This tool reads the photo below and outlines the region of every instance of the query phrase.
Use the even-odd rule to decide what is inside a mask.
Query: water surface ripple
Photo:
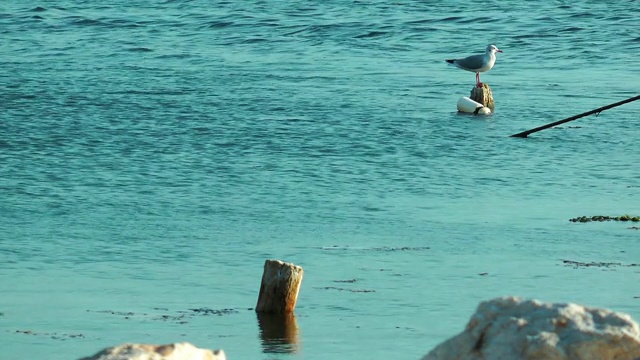
[[[568,267],[562,260],[634,264],[640,256],[637,231],[622,223],[569,223],[574,216],[640,214],[638,103],[632,103],[518,140],[508,135],[638,95],[640,40],[640,7],[635,1],[469,2],[309,1],[108,1],[59,1],[54,4],[25,1],[0,5],[0,251],[0,358],[14,358],[24,353],[55,359],[79,358],[120,342],[192,342],[201,347],[223,348],[229,357],[254,359],[325,358],[365,359],[375,355],[417,359],[440,342],[461,330],[478,302],[505,294],[613,308],[640,319],[637,267]],[[290,260],[306,269],[296,314],[295,340],[264,338],[264,328],[253,313],[264,259]],[[497,107],[493,117],[477,118],[456,114],[455,102],[472,88],[475,75],[447,66],[442,60],[480,52],[491,42],[503,49],[493,70],[481,76],[492,87]],[[190,309],[204,309],[217,316],[194,316]]]

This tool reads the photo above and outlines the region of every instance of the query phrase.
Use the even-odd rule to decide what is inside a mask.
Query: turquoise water
[[[52,3],[5,1],[0,6],[0,266],[0,358],[39,357],[73,360],[123,342],[191,342],[200,347],[224,349],[229,358],[265,359],[322,358],[367,359],[373,356],[418,359],[440,342],[462,330],[478,302],[498,296],[513,295],[611,308],[640,319],[638,230],[619,222],[578,224],[567,221],[574,216],[640,214],[639,120],[640,102],[631,103],[520,139],[508,136],[639,94],[640,6],[637,2],[557,1],[546,4],[497,1],[475,5],[467,2],[410,2],[142,1],[111,0],[107,2],[63,1]],[[278,259],[301,265],[306,271],[296,310],[294,340],[267,339],[254,312],[265,259]],[[489,118],[458,115],[454,104],[474,86],[474,74],[448,66],[442,60],[481,52],[491,42],[503,50],[493,70],[480,76],[493,90],[497,111]],[[562,260],[613,263],[606,266],[571,266]]]

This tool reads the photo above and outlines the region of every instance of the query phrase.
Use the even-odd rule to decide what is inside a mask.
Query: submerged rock
[[[640,358],[640,331],[638,325],[627,315],[603,309],[585,307],[574,304],[565,304],[545,303],[535,300],[526,300],[514,297],[504,297],[481,303],[462,333],[440,344],[421,360],[469,360],[492,359],[510,360],[531,359],[566,360],[635,360]]]
[[[184,342],[164,345],[134,344],[124,344],[106,349],[90,357],[86,357],[79,360],[226,360],[226,356],[222,350],[214,350],[200,349],[189,343]]]

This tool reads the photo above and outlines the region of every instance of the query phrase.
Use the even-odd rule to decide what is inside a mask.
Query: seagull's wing
[[[458,59],[454,60],[453,64],[465,70],[476,72],[486,66],[486,60],[484,55],[474,55],[462,59]]]

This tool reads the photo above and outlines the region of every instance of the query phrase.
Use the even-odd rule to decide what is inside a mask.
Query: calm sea
[[[437,344],[462,330],[479,301],[510,295],[610,308],[640,318],[640,231],[623,222],[573,223],[568,219],[584,215],[640,215],[640,100],[520,139],[508,136],[640,94],[640,4],[636,1],[271,1],[190,1],[186,0],[32,1],[5,0],[0,3],[0,345],[0,359],[39,358],[76,359],[123,342],[162,343],[188,341],[200,347],[224,349],[230,359],[418,359]],[[254,314],[265,259],[277,259],[303,266],[305,274],[295,314],[286,336],[273,335]],[[491,118],[457,115],[455,102],[471,90],[475,75],[447,65],[443,60],[480,53],[492,42],[503,50],[494,68],[480,77],[492,87],[497,109]]]

